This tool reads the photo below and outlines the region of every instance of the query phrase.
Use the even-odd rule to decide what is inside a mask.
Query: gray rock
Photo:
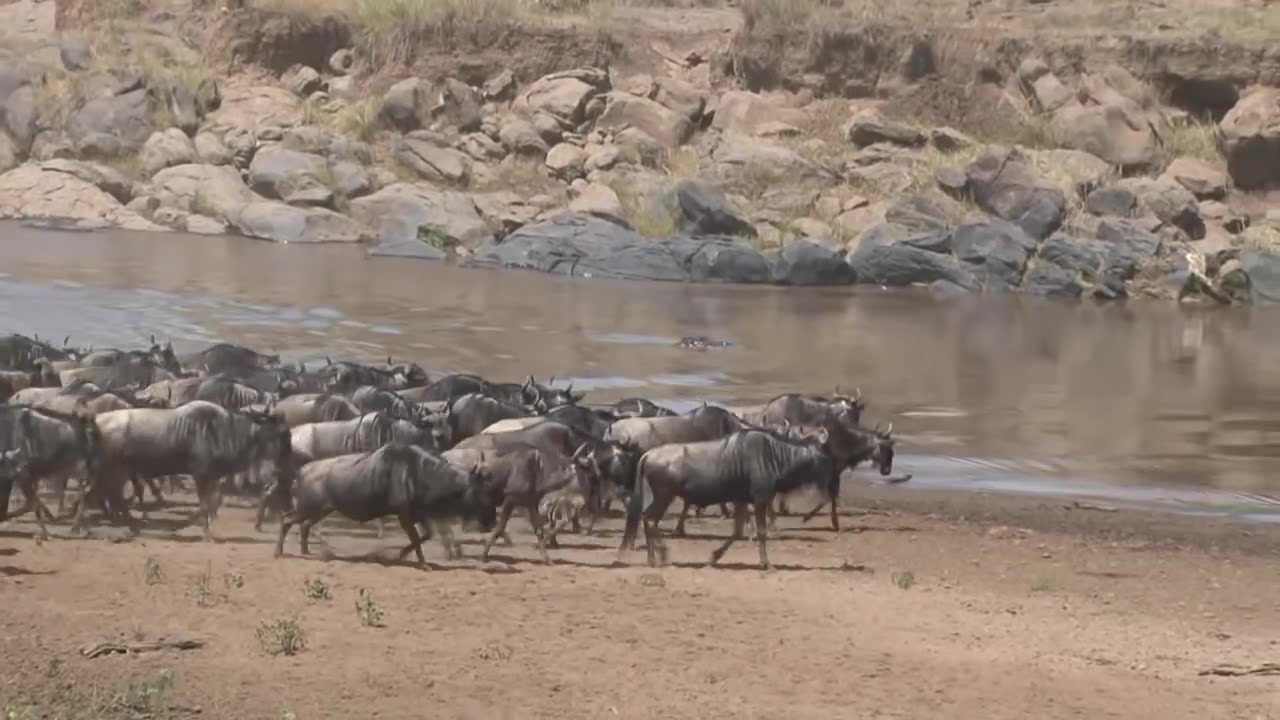
[[[1242,190],[1253,190],[1280,185],[1280,87],[1262,87],[1245,94],[1219,123],[1219,134],[1229,173],[1235,185]]]
[[[228,166],[192,164],[172,167],[159,171],[149,182],[149,194],[157,198],[162,205],[173,207],[189,212],[201,214],[230,223],[247,204],[259,199],[245,184],[236,170]]]
[[[754,237],[756,232],[752,225],[737,213],[722,192],[710,184],[697,180],[687,179],[679,182],[671,191],[674,195],[674,203],[669,203],[679,212],[678,227],[682,233],[690,235],[716,235]]]
[[[932,146],[943,153],[954,153],[973,145],[974,141],[968,135],[949,127],[943,127],[935,128],[930,131],[929,141]]]
[[[231,150],[224,144],[219,136],[208,132],[201,132],[196,135],[194,142],[194,147],[198,160],[203,163],[211,165],[226,165],[231,164],[233,158]]]
[[[527,157],[543,158],[549,150],[549,146],[530,122],[520,118],[506,118],[500,126],[499,135],[500,141],[510,152]]]
[[[616,145],[625,156],[628,161],[637,162],[644,167],[657,167],[665,156],[665,150],[662,145],[642,130],[632,127],[628,127],[615,134],[614,139]]]
[[[24,85],[13,90],[0,106],[0,116],[4,121],[3,127],[6,128],[19,149],[25,149],[31,147],[37,132],[39,114],[35,87]]]
[[[245,206],[233,220],[233,224],[241,234],[251,237],[285,243],[361,242],[366,232],[352,219],[327,209],[314,207],[296,207],[273,201],[255,201]]]
[[[696,282],[722,282],[752,284],[772,282],[773,276],[772,269],[767,260],[757,251],[752,248],[738,244],[727,238],[718,240],[676,238],[667,243],[678,256],[685,255],[684,265],[688,268],[690,280]]]
[[[919,193],[913,193],[902,198],[890,206],[885,212],[885,220],[905,227],[917,232],[934,232],[946,230],[953,224],[948,212],[932,197]]]
[[[571,180],[582,176],[587,153],[581,148],[567,143],[561,143],[552,148],[547,154],[545,163],[550,171],[556,176],[567,180]]]
[[[1059,233],[1050,237],[1040,246],[1037,258],[1038,267],[1054,266],[1070,274],[1074,277],[1090,283],[1094,282],[1100,277],[1105,260],[1110,250],[1108,245],[1100,241],[1073,237]]]
[[[129,154],[140,150],[151,133],[151,118],[148,93],[144,88],[120,95],[91,99],[78,109],[72,112],[66,123],[66,132],[76,151],[80,154],[113,157]]]
[[[420,238],[424,236],[423,229],[447,239],[449,243],[472,248],[478,247],[494,239],[493,230],[485,220],[475,202],[465,194],[453,191],[446,191],[423,185],[404,183],[398,183],[383,188],[375,193],[352,201],[350,211],[353,218],[373,230],[382,254],[403,254],[410,248],[416,256],[424,252],[419,246],[426,244]]]
[[[60,218],[87,224],[92,227],[115,227],[137,230],[158,230],[162,228],[121,204],[118,200],[94,185],[71,173],[46,169],[39,165],[28,163],[0,175],[0,219]]]
[[[1148,211],[1160,220],[1183,230],[1193,240],[1205,238],[1206,228],[1203,220],[1199,214],[1199,207],[1194,195],[1183,186],[1171,180],[1164,179],[1156,180],[1138,177],[1121,180],[1116,184],[1131,191],[1138,199],[1140,207]]]
[[[426,98],[427,90],[425,83],[416,78],[407,78],[396,83],[385,93],[379,112],[379,119],[391,127],[404,132],[412,131],[422,126],[428,114]]]
[[[753,137],[730,133],[724,135],[716,145],[712,153],[713,171],[717,178],[726,182],[739,181],[748,176],[755,180],[772,184],[791,185],[812,181],[827,181],[831,177],[829,173],[785,146]]]
[[[537,112],[531,117],[530,121],[535,130],[548,146],[552,146],[559,143],[562,139],[564,135],[564,129],[561,124],[561,122],[551,115],[543,112]]]
[[[594,145],[587,148],[588,156],[583,169],[588,173],[600,170],[609,170],[616,166],[621,159],[621,150],[615,145]]]
[[[229,227],[222,221],[197,214],[188,214],[185,218],[183,228],[187,233],[206,235],[226,235]]]
[[[968,179],[965,169],[952,166],[941,166],[934,170],[934,179],[941,191],[954,198],[960,198],[965,196],[968,184]]]
[[[1249,290],[1254,301],[1280,302],[1280,255],[1259,250],[1249,249],[1241,252],[1239,258],[1240,267],[1247,276]]]
[[[845,137],[856,146],[863,147],[877,143],[888,143],[911,147],[923,145],[928,139],[924,132],[907,124],[887,120],[873,112],[864,112],[851,119],[844,129]]]
[[[460,142],[460,149],[474,159],[481,162],[502,160],[507,154],[506,148],[483,133],[470,133],[462,138]]]
[[[652,98],[658,103],[696,124],[702,116],[707,102],[706,93],[703,89],[685,81],[669,77],[663,77],[656,80],[656,95]]]
[[[350,199],[361,197],[370,193],[373,188],[372,181],[364,166],[359,163],[348,160],[340,160],[330,164],[330,172],[332,179],[332,188],[334,192],[343,197]]]
[[[1037,242],[1014,224],[995,218],[970,218],[960,224],[952,233],[951,245],[956,258],[973,267],[971,271],[989,287],[1015,287],[1019,284],[1028,259]]]
[[[118,202],[128,204],[134,197],[134,181],[119,171],[108,166],[90,162],[67,159],[54,159],[40,163],[39,167],[44,171],[65,173],[91,184],[115,198]]]
[[[576,127],[583,119],[583,109],[588,99],[608,88],[608,76],[606,72],[593,69],[583,69],[548,75],[534,82],[514,101],[514,107],[528,116],[540,111],[550,114],[569,127]]]
[[[1077,298],[1085,291],[1078,275],[1060,267],[1052,265],[1039,265],[1028,270],[1023,280],[1022,289],[1027,294],[1050,297],[1066,297]]]
[[[88,42],[83,36],[77,35],[64,36],[60,44],[60,58],[66,70],[77,71],[87,69],[92,61],[92,51]]]
[[[511,99],[515,95],[516,83],[513,73],[509,70],[504,70],[484,83],[482,90],[484,99],[495,102],[504,102]]]
[[[1185,188],[1200,200],[1221,199],[1225,197],[1228,189],[1228,178],[1225,172],[1214,168],[1199,160],[1188,157],[1179,157],[1172,162],[1161,177],[1162,180],[1175,182]]]
[[[579,187],[570,189],[575,196],[568,206],[569,211],[577,213],[586,213],[610,216],[616,218],[622,216],[623,210],[620,199],[616,192],[609,186],[597,183],[584,183]]]
[[[470,174],[470,162],[466,155],[454,149],[440,146],[429,140],[412,137],[402,139],[397,145],[396,156],[400,162],[426,180],[459,184],[466,184]]]
[[[283,201],[291,205],[308,206],[331,206],[333,202],[333,190],[328,182],[329,176],[326,160],[318,155],[292,150],[276,145],[263,148],[256,153],[249,167],[249,180],[252,189],[267,198]]]
[[[0,132],[0,174],[6,172],[15,167],[19,164],[17,147],[13,141],[6,132]]]
[[[282,84],[293,93],[302,97],[308,97],[315,93],[326,89],[326,84],[321,76],[314,68],[305,65],[297,64],[289,68],[281,77]]]
[[[1087,197],[1086,208],[1090,213],[1100,216],[1130,217],[1135,214],[1138,203],[1138,197],[1131,189],[1117,185],[1113,185],[1096,189]]]
[[[344,76],[349,74],[355,69],[355,55],[353,50],[349,49],[341,49],[334,52],[330,57],[328,63],[329,68],[335,75]]]
[[[147,178],[165,168],[194,162],[196,158],[196,148],[191,139],[178,128],[170,128],[152,134],[143,146],[140,158],[143,172]]]
[[[482,119],[482,99],[476,90],[463,82],[449,77],[443,81],[438,88],[434,114],[446,117],[450,123],[464,133],[480,130]]]
[[[849,264],[854,269],[857,283],[891,286],[900,286],[931,283],[944,280],[966,289],[976,289],[978,284],[970,271],[952,256],[932,252],[904,244],[886,244],[863,247],[849,256]]]
[[[1027,234],[1037,239],[1044,239],[1060,226],[1065,214],[1065,195],[1053,183],[1040,176],[1026,159],[1018,150],[997,146],[990,146],[967,168],[968,188],[977,204],[986,212],[1019,225]]]
[[[1036,158],[1041,168],[1051,168],[1055,175],[1068,180],[1069,186],[1062,189],[1080,198],[1085,198],[1112,176],[1112,167],[1100,158],[1083,151],[1075,150],[1052,149],[1036,153]]]
[[[603,113],[596,121],[596,127],[603,130],[620,130],[626,128],[635,128],[644,132],[666,148],[676,147],[684,143],[692,132],[693,127],[689,117],[668,108],[653,100],[624,93],[611,93],[606,96],[606,107]]]
[[[221,98],[219,87],[215,81],[207,80],[195,89],[171,79],[165,79],[153,82],[149,90],[153,101],[165,107],[173,126],[180,129],[189,136],[194,136],[207,115],[220,106]]]
[[[774,263],[774,282],[783,285],[842,285],[851,284],[856,278],[853,270],[840,252],[802,239],[785,244]]]
[[[1087,151],[1113,165],[1129,168],[1150,166],[1154,161],[1167,123],[1151,96],[1150,91],[1125,70],[1116,66],[1109,66],[1100,73],[1084,75],[1080,80],[1079,99],[1073,98],[1054,112],[1053,127],[1055,137],[1064,148]]]

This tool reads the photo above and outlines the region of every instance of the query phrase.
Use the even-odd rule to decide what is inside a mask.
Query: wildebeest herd
[[[675,498],[684,502],[674,533],[681,537],[689,510],[715,506],[735,520],[733,534],[711,555],[714,564],[753,520],[761,564],[767,568],[766,529],[785,508],[785,495],[810,486],[827,499],[805,515],[808,520],[829,504],[832,527],[838,530],[837,503],[842,472],[866,461],[890,476],[894,457],[893,428],[864,427],[862,394],[780,395],[748,417],[705,403],[683,415],[639,397],[606,404],[586,404],[584,394],[528,378],[522,383],[495,382],[466,372],[432,376],[414,362],[369,364],[328,360],[314,368],[280,363],[280,357],[225,343],[182,357],[153,338],[147,350],[81,349],[17,335],[0,336],[0,518],[33,512],[42,536],[54,514],[40,499],[41,485],[56,494],[58,512],[73,515],[72,532],[82,533],[88,513],[141,530],[131,509],[144,504],[148,490],[156,504],[188,477],[200,504],[191,522],[201,522],[208,541],[224,491],[258,493],[257,531],[271,512],[279,512],[278,557],[293,525],[299,526],[301,552],[307,555],[311,529],[332,512],[361,523],[394,516],[411,542],[400,554],[414,553],[425,564],[421,543],[436,534],[451,560],[462,552],[450,534],[452,522],[472,522],[488,533],[480,556],[485,559],[517,509],[528,515],[544,562],[561,531],[590,532],[615,499],[623,503],[626,521],[619,552],[632,549],[642,526],[650,566],[667,560],[659,523]],[[8,512],[14,485],[26,501],[16,513]],[[79,487],[69,512],[64,503],[73,478]]]

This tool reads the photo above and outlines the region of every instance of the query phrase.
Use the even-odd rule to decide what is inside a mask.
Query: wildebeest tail
[[[627,503],[625,525],[621,547],[633,550],[644,506],[645,467],[648,456],[642,456],[636,465],[636,471],[631,494]]]

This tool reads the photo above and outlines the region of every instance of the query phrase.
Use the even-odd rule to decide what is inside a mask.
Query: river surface
[[[868,403],[867,422],[892,421],[900,444],[896,469],[914,476],[896,488],[947,487],[1104,499],[1110,503],[1280,522],[1280,308],[1186,308],[1167,303],[1072,304],[1012,296],[936,299],[925,293],[868,288],[796,289],[569,279],[519,271],[469,270],[431,262],[366,257],[358,247],[284,246],[243,239],[141,233],[49,231],[0,222],[0,330],[100,346],[143,346],[151,335],[172,341],[180,354],[222,339],[281,354],[286,361],[323,362],[324,358],[413,359],[431,370],[469,370],[497,379],[571,380],[595,402],[639,394],[684,410],[703,400],[746,409],[785,391],[829,393],[837,386],[861,389]],[[731,341],[729,348],[698,352],[674,347],[688,334]],[[872,473],[860,471],[860,482],[877,482]]]

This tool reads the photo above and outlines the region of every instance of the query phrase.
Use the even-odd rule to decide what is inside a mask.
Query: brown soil
[[[1280,678],[1213,678],[1197,674],[1220,663],[1255,665],[1280,659],[1280,578],[1274,566],[1280,530],[1141,513],[1064,509],[1062,501],[860,485],[851,492],[858,504],[881,509],[846,517],[838,537],[817,521],[781,518],[781,537],[769,544],[776,571],[761,572],[753,543],[738,543],[718,570],[701,567],[729,523],[710,518],[690,524],[693,539],[669,539],[674,566],[655,571],[644,566],[642,551],[614,566],[618,521],[612,519],[596,537],[565,535],[550,567],[539,564],[525,524],[513,520],[515,547],[495,549],[494,561],[438,563],[430,573],[411,565],[379,564],[403,538],[392,528],[381,542],[372,529],[330,520],[323,536],[333,544],[327,557],[300,558],[295,533],[280,560],[272,559],[274,532],[255,534],[246,508],[225,506],[215,527],[221,543],[203,544],[196,529],[167,532],[169,513],[152,513],[150,530],[128,543],[115,528],[97,528],[91,540],[68,539],[61,525],[50,542],[38,546],[22,521],[0,533],[0,630],[6,669],[0,684],[0,706],[21,718],[131,717],[122,700],[166,669],[174,685],[151,702],[151,717],[252,718],[442,717],[451,718],[833,718],[1280,718]],[[78,649],[104,641],[161,637],[204,639],[204,649],[84,659]],[[295,657],[269,657],[254,637],[259,623],[294,617],[305,633],[307,648]],[[385,628],[362,627],[353,604],[363,587],[385,611]],[[309,602],[302,589],[308,578],[325,579],[333,599]],[[147,558],[157,561],[164,580],[149,586],[143,579]],[[467,535],[469,555],[477,555],[476,536]]]

